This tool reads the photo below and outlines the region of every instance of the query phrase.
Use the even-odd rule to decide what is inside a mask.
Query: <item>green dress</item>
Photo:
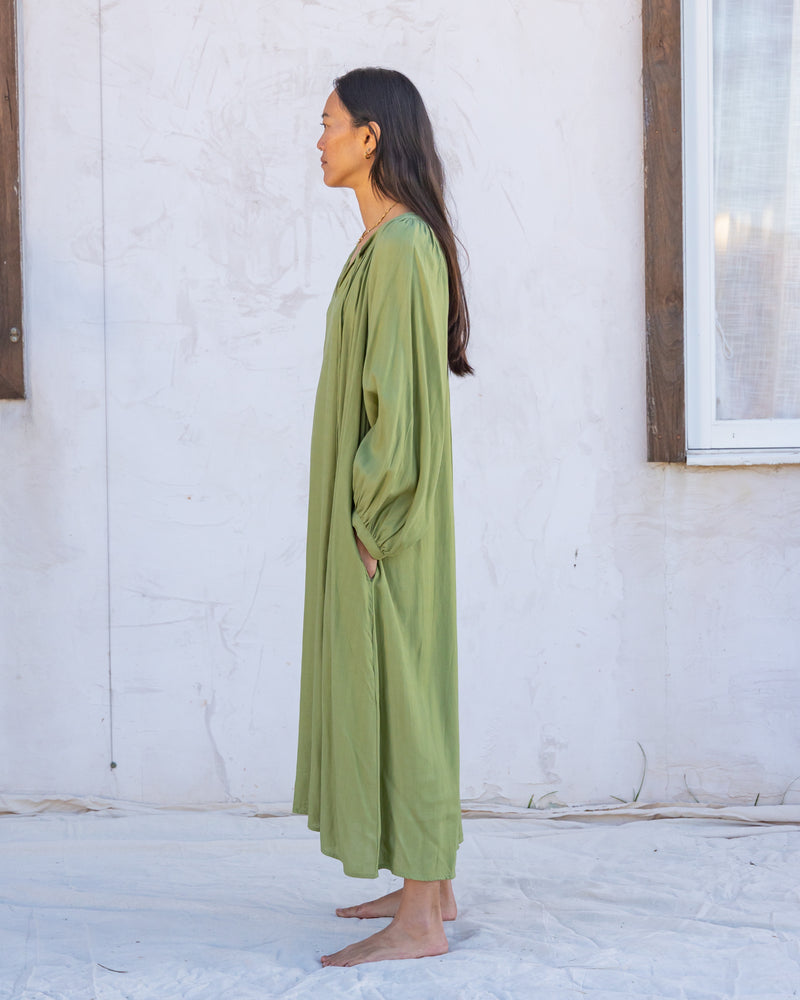
[[[448,277],[444,255],[430,227],[409,212],[385,223],[344,267],[330,303],[312,430],[299,740],[294,812],[307,814],[309,827],[320,832],[321,851],[340,860],[348,876],[376,877],[382,867],[398,876],[427,881],[454,877],[456,850],[462,838],[458,766],[457,670],[452,461],[447,353]],[[371,581],[357,548],[354,529],[379,566]]]

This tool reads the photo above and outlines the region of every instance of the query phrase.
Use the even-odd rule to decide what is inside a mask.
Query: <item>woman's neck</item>
[[[367,190],[361,189],[356,192],[360,213],[365,230],[370,231],[375,228],[382,222],[389,219],[399,203],[394,199],[385,197],[376,193],[370,186]]]

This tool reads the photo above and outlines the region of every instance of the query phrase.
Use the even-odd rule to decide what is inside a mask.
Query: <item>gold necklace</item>
[[[398,203],[396,200],[394,203],[390,205],[378,221],[371,227],[365,229],[358,241],[357,246],[364,241],[367,236],[376,229],[377,229],[389,213]]]

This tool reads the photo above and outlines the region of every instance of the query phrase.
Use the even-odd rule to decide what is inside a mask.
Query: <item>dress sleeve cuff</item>
[[[383,559],[383,553],[378,543],[360,516],[358,512],[354,510],[352,518],[352,523],[357,535],[371,556],[376,559]]]

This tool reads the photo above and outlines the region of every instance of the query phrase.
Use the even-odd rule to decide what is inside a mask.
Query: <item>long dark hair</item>
[[[469,315],[458,256],[457,241],[451,226],[444,196],[444,171],[435,146],[432,126],[420,94],[412,82],[400,72],[379,68],[359,68],[351,71],[334,81],[336,91],[356,128],[376,122],[381,128],[372,163],[371,180],[376,193],[403,203],[430,226],[442,248],[447,265],[449,280],[448,355],[449,368],[456,376],[474,373],[466,355],[470,326]]]

